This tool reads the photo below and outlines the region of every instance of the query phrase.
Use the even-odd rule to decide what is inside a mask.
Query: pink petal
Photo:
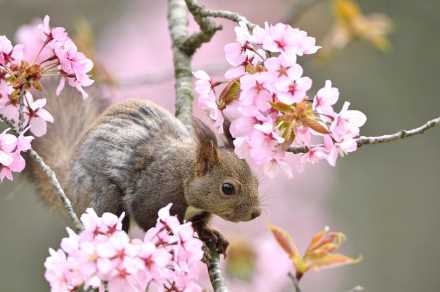
[[[52,115],[45,109],[40,109],[38,112],[38,116],[40,117],[47,122],[53,123],[54,121],[54,119]]]
[[[0,151],[0,164],[1,164],[5,166],[10,166],[13,161],[13,156],[9,153],[5,153],[7,152]]]
[[[65,85],[65,78],[63,77],[61,78],[56,90],[56,94],[58,97],[63,89],[64,89]]]
[[[30,123],[30,130],[36,137],[40,137],[45,135],[47,131],[47,124],[45,120],[43,118],[37,117],[38,118],[33,118]]]

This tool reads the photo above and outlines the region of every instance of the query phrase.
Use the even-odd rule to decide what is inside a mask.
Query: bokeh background
[[[347,291],[357,285],[365,286],[366,291],[440,291],[440,231],[440,129],[433,129],[424,135],[391,144],[367,146],[339,162],[335,169],[324,163],[310,167],[289,180],[282,177],[272,180],[262,177],[265,206],[265,215],[253,223],[237,224],[215,222],[232,241],[257,255],[255,273],[245,271],[246,280],[230,279],[231,291],[292,291],[284,274],[285,258],[273,243],[267,230],[267,223],[273,223],[287,229],[303,250],[312,235],[326,225],[346,233],[348,240],[343,249],[346,254],[363,256],[365,261],[356,265],[308,275],[303,280],[304,292],[322,291],[331,292]],[[440,2],[436,0],[414,1],[362,0],[360,4],[365,13],[376,12],[385,13],[393,19],[394,31],[389,38],[393,47],[385,54],[365,42],[354,42],[325,62],[305,61],[305,70],[314,80],[316,89],[330,78],[342,92],[342,99],[350,99],[354,108],[364,111],[369,118],[362,135],[376,135],[416,126],[440,113],[439,81],[440,56],[440,40],[438,36]],[[148,97],[172,110],[173,91],[170,43],[166,28],[166,1],[66,0],[0,0],[0,33],[12,38],[18,27],[46,14],[52,15],[52,23],[73,29],[80,18],[88,20],[95,34],[97,57],[121,85],[107,94],[116,100],[128,97]],[[50,247],[57,247],[68,221],[57,212],[49,210],[38,198],[32,184],[23,177],[18,177],[14,183],[0,183],[0,291],[49,291],[43,276],[43,263]],[[257,23],[287,21],[296,0],[242,0],[202,1],[213,8],[236,10]],[[323,0],[294,22],[322,41],[334,21],[330,0]],[[218,74],[225,64],[222,55],[222,46],[233,38],[232,26],[226,23],[225,30],[195,56],[195,66]]]

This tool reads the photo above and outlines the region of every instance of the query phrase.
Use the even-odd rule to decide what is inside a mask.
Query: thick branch
[[[439,125],[440,125],[440,117],[430,120],[424,124],[416,128],[407,130],[402,130],[396,133],[379,136],[369,136],[371,137],[362,136],[356,139],[359,148],[364,145],[372,144],[387,143],[411,137],[416,135],[423,134],[427,130]],[[289,147],[288,151],[294,154],[306,153],[312,148],[321,145],[315,145],[311,147],[301,146],[295,146]]]
[[[192,77],[191,62],[192,56],[183,51],[181,47],[188,37],[188,21],[187,19],[188,15],[186,5],[184,0],[168,0],[168,26],[171,38],[172,44],[173,57],[175,81],[176,103],[176,117],[180,119],[187,127],[191,127],[192,115],[192,103],[193,99],[192,88]]]
[[[209,41],[217,29],[216,26],[202,16],[193,15],[200,27],[201,32],[188,38],[188,31],[187,8],[184,0],[168,0],[168,26],[172,43],[172,48],[175,76],[176,82],[175,86],[176,96],[176,117],[180,119],[189,129],[191,129],[193,92],[192,91],[192,68],[191,66],[192,56],[196,49],[205,41]],[[211,259],[207,264],[208,270],[213,288],[215,292],[228,292],[225,286],[221,275],[220,262],[220,256],[211,250]],[[191,6],[191,12],[195,7]],[[201,36],[204,32],[207,36]],[[191,1],[188,6],[192,5]]]
[[[213,287],[214,291],[215,292],[228,292],[228,290],[224,283],[224,280],[221,272],[220,263],[220,255],[214,250],[210,250],[210,260],[207,264],[210,281]]]

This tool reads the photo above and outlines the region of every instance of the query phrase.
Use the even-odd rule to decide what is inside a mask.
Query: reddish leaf
[[[294,259],[300,257],[299,251],[298,250],[292,239],[288,233],[281,229],[275,226],[271,225],[269,227],[274,237],[279,245],[288,255],[291,259]]]

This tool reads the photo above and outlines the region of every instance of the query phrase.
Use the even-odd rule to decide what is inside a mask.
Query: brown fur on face
[[[240,221],[249,221],[260,215],[261,211],[258,196],[258,182],[256,177],[252,173],[246,161],[239,159],[230,148],[219,148],[214,133],[202,123],[196,119],[193,124],[194,129],[198,143],[197,149],[194,175],[186,182],[185,189],[185,197],[188,204],[195,207],[217,215],[227,220],[235,222]],[[231,194],[225,194],[222,189],[224,183],[231,185],[235,191]]]

